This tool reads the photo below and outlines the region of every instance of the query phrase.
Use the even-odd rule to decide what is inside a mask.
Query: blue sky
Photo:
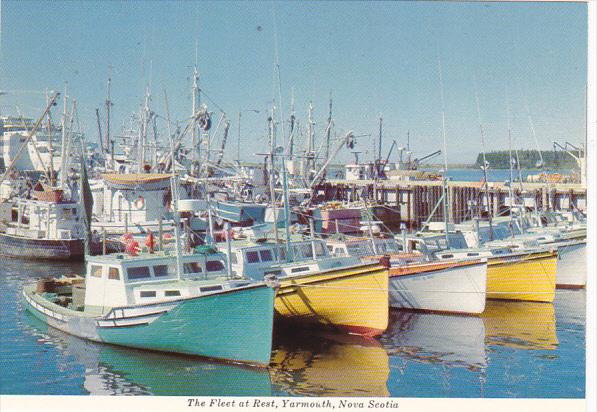
[[[442,147],[440,84],[438,72],[438,55],[442,66],[449,163],[472,162],[482,147],[475,98],[477,90],[488,150],[507,149],[507,97],[511,108],[512,133],[517,147],[535,148],[527,113],[531,113],[540,147],[550,150],[552,140],[578,142],[584,141],[587,30],[586,3],[363,2],[132,2],[20,2],[3,0],[1,10],[0,90],[12,92],[0,97],[0,112],[9,114],[17,103],[24,114],[35,118],[44,107],[44,95],[21,92],[61,89],[68,80],[69,96],[77,98],[81,123],[90,140],[96,140],[95,108],[103,106],[108,68],[112,66],[113,124],[120,125],[141,104],[146,85],[151,84],[154,111],[164,115],[164,88],[168,94],[171,116],[182,121],[191,111],[190,77],[197,45],[202,89],[231,119],[231,138],[236,141],[238,110],[257,109],[260,113],[242,113],[242,151],[245,159],[257,159],[251,154],[265,150],[266,112],[274,94],[274,37],[277,32],[284,114],[288,116],[291,92],[294,96],[298,120],[305,125],[308,103],[312,100],[319,139],[325,127],[329,92],[333,93],[335,126],[339,135],[347,131],[377,136],[379,113],[384,117],[385,153],[394,138],[403,146],[409,129],[413,151],[421,155]],[[370,153],[373,143],[365,137],[359,139],[356,150]],[[353,157],[344,150],[337,160],[347,160]],[[219,109],[207,99],[211,111]],[[235,156],[236,143],[229,156]]]

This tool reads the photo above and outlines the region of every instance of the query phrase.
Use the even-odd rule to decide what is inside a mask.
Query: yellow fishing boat
[[[505,256],[498,256],[488,259],[487,278],[487,298],[523,301],[548,302],[554,302],[555,293],[557,262],[557,251],[547,251],[509,254]]]
[[[375,336],[381,334],[388,326],[389,307],[388,300],[388,269],[378,264],[361,264],[352,266],[333,269],[297,276],[281,277],[279,290],[275,300],[275,311],[280,316],[332,326],[347,332],[368,336]]]
[[[236,239],[232,244],[230,250],[232,270],[254,279],[262,279],[268,276],[276,276],[280,284],[274,303],[277,318],[329,326],[349,333],[370,336],[380,335],[388,327],[389,307],[388,284],[388,267],[376,262],[362,263],[359,258],[347,256],[341,257],[331,256],[325,242],[321,238],[289,242],[288,246],[278,245],[272,242],[243,242]],[[286,253],[291,253],[292,259],[286,259]]]
[[[545,249],[531,249],[515,251],[507,247],[494,247],[490,248],[468,249],[452,249],[441,252],[437,252],[434,256],[441,260],[453,260],[487,258],[487,276],[486,295],[487,299],[497,299],[521,301],[553,302],[555,297],[557,262],[557,250]]]

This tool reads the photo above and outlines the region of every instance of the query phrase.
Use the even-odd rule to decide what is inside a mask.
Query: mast
[[[277,249],[279,253],[279,244],[277,210],[276,206],[275,185],[274,176],[275,178],[275,164],[274,160],[275,138],[275,125],[274,120],[275,110],[275,106],[272,107],[271,115],[268,119],[269,128],[270,148],[269,158],[270,158],[269,184],[270,188],[270,202],[272,206],[272,210],[274,223],[274,234],[276,246],[276,251]]]
[[[490,234],[490,240],[493,240],[492,211],[492,206],[490,202],[488,180],[488,176],[487,172],[488,170],[489,164],[486,159],[486,154],[485,141],[484,130],[482,122],[478,93],[476,79],[475,80],[475,98],[478,117],[482,147],[482,153],[483,165],[482,167],[484,179],[484,186],[485,196],[487,203],[488,218]]]
[[[195,64],[193,74],[192,97],[192,159],[192,172],[198,160],[197,152],[198,148],[197,147],[199,143],[198,141],[196,120],[198,107],[200,107],[200,97],[198,92],[199,86],[199,73]]]
[[[105,137],[104,144],[101,146],[107,151],[109,151],[110,145],[110,128],[111,106],[113,105],[111,101],[111,77],[109,74],[107,82],[107,95],[105,103],[106,116],[105,127]]]
[[[510,209],[510,229],[512,237],[514,237],[513,224],[513,219],[512,208],[514,199],[513,182],[513,169],[512,146],[511,126],[510,121],[510,109],[509,102],[507,99],[507,119],[508,135],[509,157],[509,166],[510,182],[509,187]]]
[[[314,123],[312,118],[313,110],[312,102],[309,103],[308,118],[308,136],[307,159],[307,168],[306,172],[308,177],[313,169],[314,157]]]
[[[326,160],[329,156],[329,153],[331,137],[332,112],[332,107],[333,103],[332,98],[332,93],[330,90],[329,101],[329,106],[328,119],[328,124],[326,136],[326,145],[325,156]]]
[[[382,173],[382,144],[383,118],[381,114],[380,113],[379,120],[379,134],[378,151],[377,164],[378,162],[377,171],[377,177],[381,177]]]
[[[443,199],[443,214],[445,229],[445,239],[447,248],[449,248],[448,219],[449,207],[449,194],[447,180],[448,167],[447,158],[447,142],[445,130],[445,113],[444,94],[441,61],[438,54],[438,65],[440,88],[440,92],[442,115],[442,134],[443,138],[444,160],[444,173],[442,177]]]
[[[55,179],[54,164],[53,160],[54,156],[53,149],[52,123],[51,111],[48,111],[47,118],[47,137],[48,141],[49,163],[49,183],[53,188],[56,182]],[[49,97],[46,90],[46,101],[48,101]]]
[[[67,111],[67,99],[68,101],[67,92],[67,82],[65,82],[64,94],[63,101],[63,112],[61,120],[61,164],[60,183],[60,187],[64,188],[66,181],[66,167],[65,169],[66,161],[66,133]]]
[[[326,161],[329,158],[330,152],[331,135],[332,119],[332,92],[330,89],[329,100],[329,109],[328,114],[326,136],[325,153],[325,157]],[[323,177],[325,178],[327,170],[324,170],[324,174]]]
[[[171,166],[171,179],[172,205],[174,224],[174,232],[176,252],[176,271],[177,279],[180,280],[183,269],[181,254],[179,226],[180,222],[178,210],[178,179],[174,165],[174,153],[175,153],[173,136],[169,134],[170,152],[172,161]],[[167,106],[167,96],[166,98],[166,108]]]
[[[291,104],[290,126],[289,139],[289,159],[291,160],[293,159],[294,145],[294,136],[296,120],[295,112],[295,108],[294,89],[292,89]]]

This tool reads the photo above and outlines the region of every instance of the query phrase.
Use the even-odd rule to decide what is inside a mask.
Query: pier
[[[479,215],[479,209],[485,214],[490,210],[493,216],[506,214],[510,203],[510,191],[527,209],[574,210],[586,211],[586,186],[574,183],[547,183],[515,182],[511,190],[504,182],[489,182],[486,189],[483,182],[447,181],[449,204],[448,220],[451,223],[458,223]],[[380,181],[370,180],[349,181],[345,180],[331,180],[313,187],[313,197],[323,201],[359,202],[366,198],[369,204],[385,206],[399,214],[400,223],[405,225],[410,230],[419,228],[425,220],[444,221],[443,207],[436,207],[442,197],[443,189],[441,180],[389,180]]]

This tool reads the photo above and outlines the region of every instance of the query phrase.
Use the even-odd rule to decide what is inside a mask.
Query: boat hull
[[[60,240],[34,239],[0,233],[0,255],[25,259],[48,260],[69,260],[82,259],[84,252],[84,243],[82,239]]]
[[[388,302],[388,276],[387,269],[380,265],[374,264],[332,270],[305,275],[286,278],[280,278],[280,286],[275,302],[275,310],[278,315],[284,318],[333,327],[345,332],[367,336],[378,336],[387,328],[389,311]]]
[[[266,286],[256,286],[204,296],[164,303],[114,309],[104,316],[97,317],[58,306],[35,293],[35,285],[24,289],[23,293],[27,309],[36,317],[53,327],[78,337],[100,342],[136,348],[184,354],[244,363],[259,366],[268,366],[270,359],[272,342],[274,289]]]
[[[556,283],[557,288],[582,288],[586,286],[587,276],[586,242],[579,242],[559,247],[558,252]]]
[[[489,259],[487,274],[487,298],[492,299],[545,302],[553,302],[555,295],[555,291],[557,264],[557,252],[553,251],[536,252],[505,257],[497,257]]]
[[[390,306],[394,308],[409,309],[436,312],[471,314],[480,314],[485,309],[487,273],[487,263],[483,261],[475,262],[438,262],[392,267],[390,271]]]

